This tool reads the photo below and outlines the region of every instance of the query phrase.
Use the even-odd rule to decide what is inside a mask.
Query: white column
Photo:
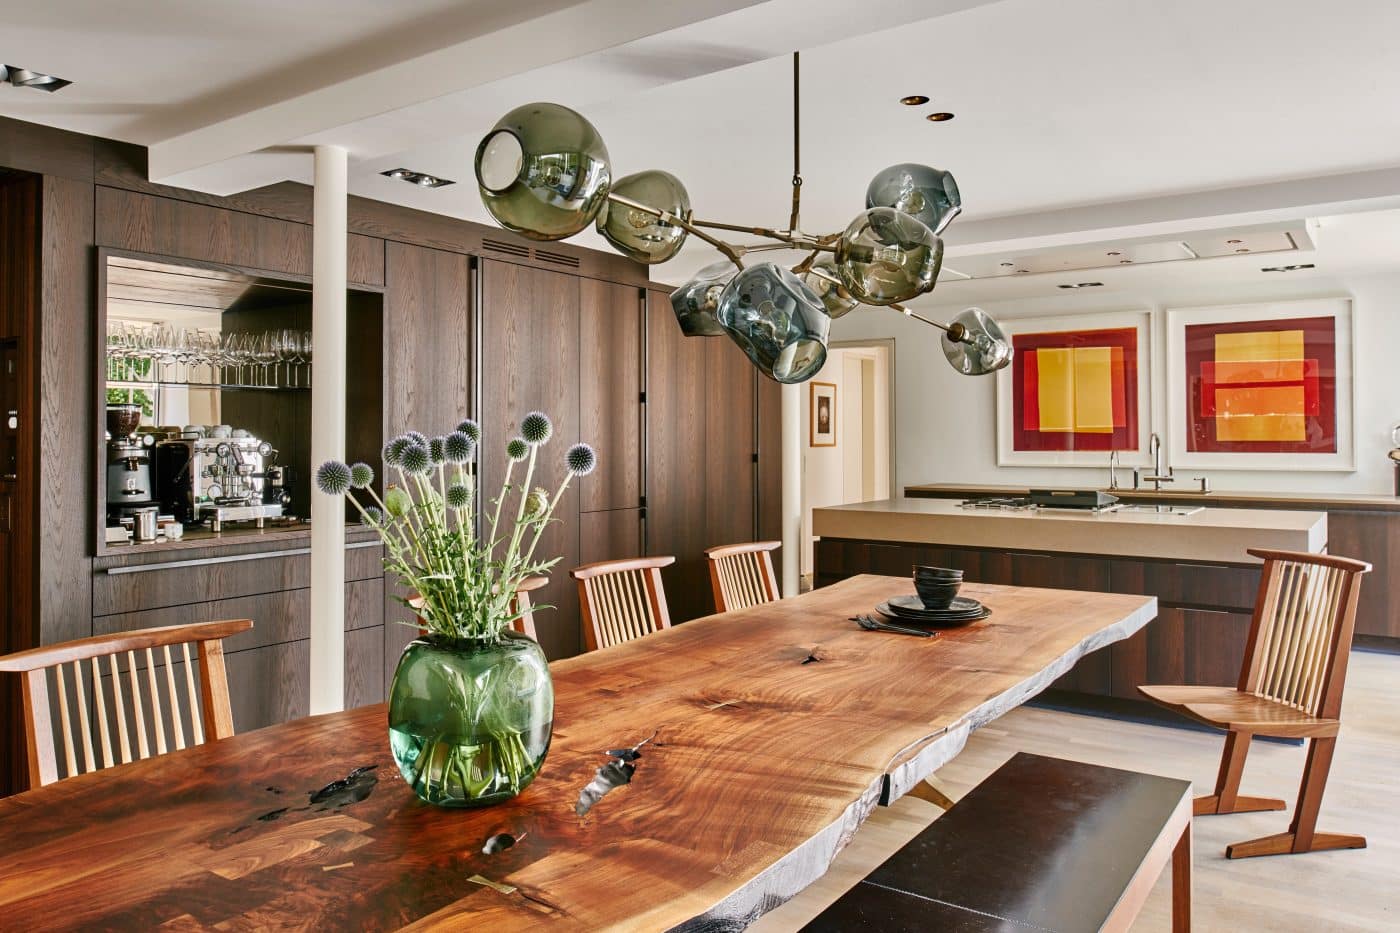
[[[311,394],[311,470],[327,460],[345,458],[347,223],[347,152],[343,147],[315,146],[313,253],[313,374]],[[344,709],[344,677],[345,505],[343,497],[326,495],[313,485],[311,491],[310,712],[315,715]]]
[[[781,592],[786,596],[797,596],[800,588],[802,504],[802,464],[801,385],[782,385],[781,396],[782,464],[782,579]]]

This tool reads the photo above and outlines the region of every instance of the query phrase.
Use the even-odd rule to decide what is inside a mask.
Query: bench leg
[[[931,780],[927,779],[918,783],[909,791],[908,795],[931,803],[946,811],[952,808],[955,802],[935,786]]]
[[[1192,900],[1192,860],[1193,856],[1192,827],[1188,821],[1174,849],[1172,863],[1172,925],[1173,933],[1190,933],[1192,922],[1191,914]]]
[[[1207,815],[1280,810],[1287,808],[1282,799],[1239,796],[1238,791],[1245,762],[1252,738],[1250,734],[1230,731],[1226,736],[1214,795],[1195,798],[1194,804],[1194,815]]]
[[[1242,858],[1267,855],[1294,854],[1320,850],[1366,848],[1364,836],[1315,832],[1315,827],[1335,748],[1336,737],[1312,739],[1310,745],[1295,816],[1288,832],[1230,845],[1225,852],[1228,858]]]

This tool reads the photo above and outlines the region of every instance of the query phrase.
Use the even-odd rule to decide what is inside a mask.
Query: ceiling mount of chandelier
[[[970,308],[945,325],[916,313],[902,304],[935,289],[945,250],[941,234],[962,210],[959,189],[951,173],[916,163],[895,164],[878,173],[867,187],[865,207],[842,232],[814,235],[800,229],[801,188],[798,52],[793,54],[794,165],[790,216],[785,230],[695,219],[686,187],[672,174],[652,169],[613,179],[609,155],[599,133],[583,116],[558,104],[533,102],[504,115],[476,148],[475,170],[483,203],[500,226],[534,240],[564,240],[592,225],[621,254],[641,263],[658,265],[675,257],[690,236],[712,246],[726,258],[703,269],[670,295],[679,326],[687,336],[730,336],[763,374],[781,383],[803,382],[825,363],[830,322],[861,305],[887,307],[942,330],[942,348],[951,366],[964,375],[985,375],[1009,365],[1013,350],[997,323],[980,309]],[[767,260],[745,265],[746,255],[777,250],[798,250],[809,254],[791,269]],[[711,231],[744,234],[768,242],[736,244]]]

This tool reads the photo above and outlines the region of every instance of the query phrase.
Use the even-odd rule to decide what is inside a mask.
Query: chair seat
[[[1139,692],[1154,702],[1205,724],[1229,731],[1289,738],[1316,738],[1337,736],[1339,720],[1316,717],[1286,704],[1228,687],[1172,685],[1138,686]]]

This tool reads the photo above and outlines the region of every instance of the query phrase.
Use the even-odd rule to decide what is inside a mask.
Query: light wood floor
[[[1271,933],[1400,930],[1400,702],[1400,656],[1354,652],[1343,709],[1343,726],[1318,829],[1367,835],[1368,849],[1230,861],[1223,858],[1226,844],[1286,830],[1298,789],[1305,748],[1255,742],[1244,775],[1244,793],[1288,799],[1290,811],[1197,818],[1195,825],[1194,892],[1196,930]],[[936,775],[937,784],[955,800],[1019,750],[1192,780],[1199,794],[1213,788],[1221,747],[1219,735],[1023,707],[974,734],[964,752]],[[932,805],[907,796],[890,808],[879,808],[821,880],[748,928],[759,933],[798,929],[942,813]],[[1133,930],[1140,933],[1170,930],[1169,878],[1162,877]]]

